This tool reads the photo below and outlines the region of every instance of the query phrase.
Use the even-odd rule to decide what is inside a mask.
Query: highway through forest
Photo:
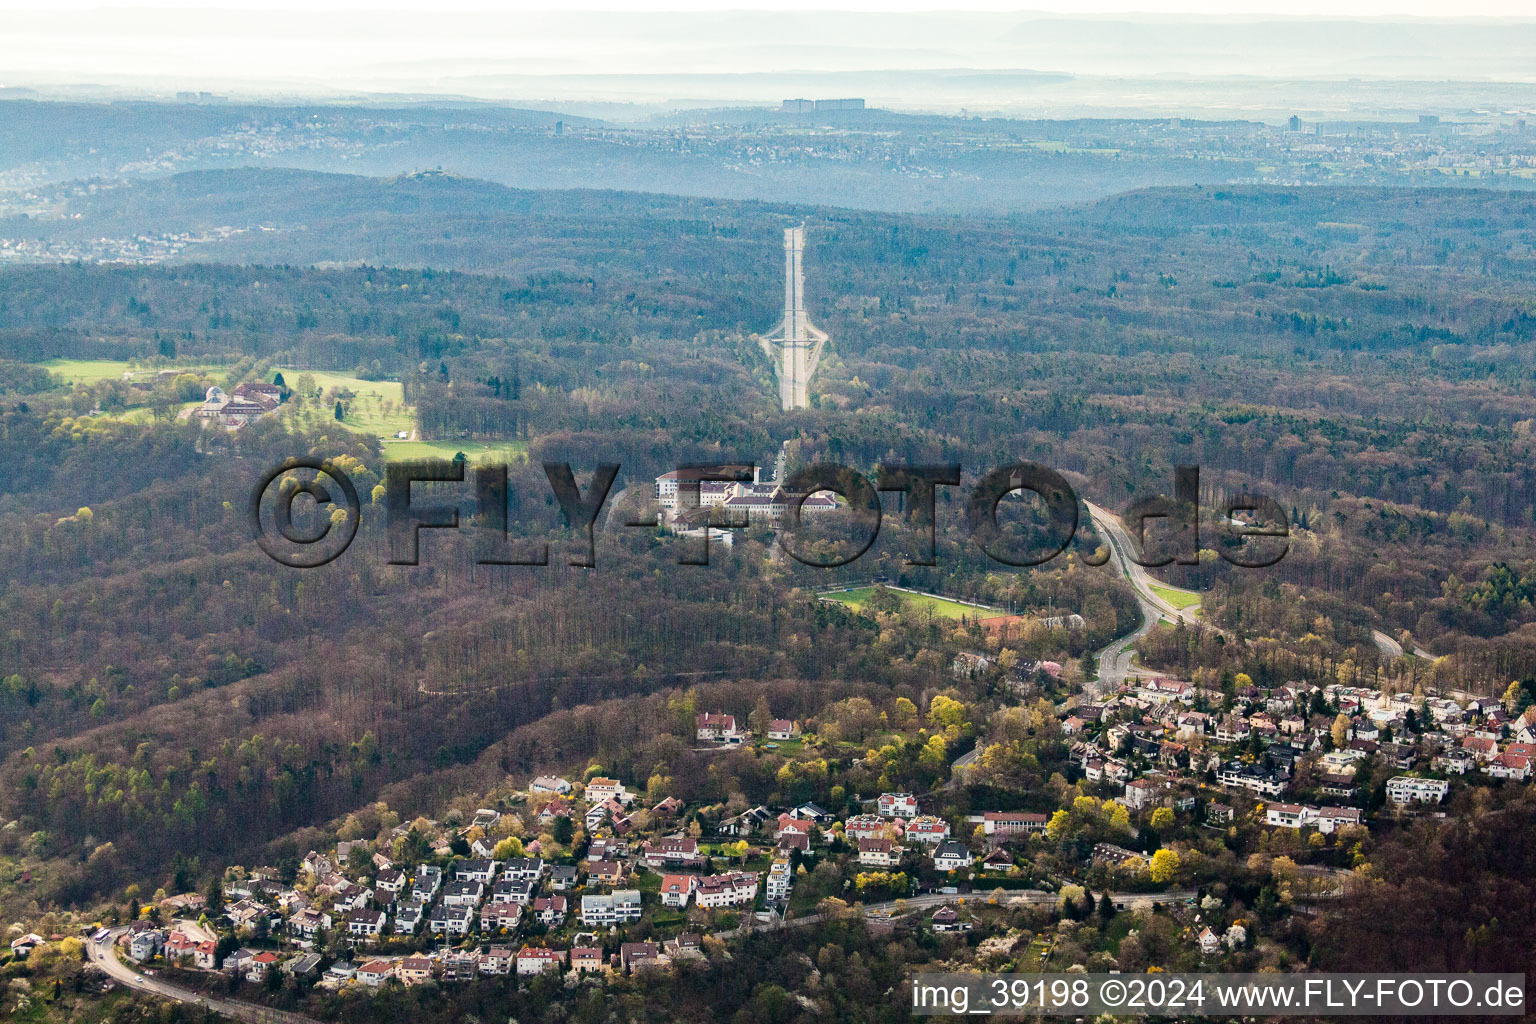
[[[1129,676],[1147,674],[1132,664],[1136,644],[1160,619],[1197,624],[1199,603],[1179,608],[1153,590],[1154,585],[1163,586],[1130,556],[1135,549],[1129,535],[1118,517],[1098,505],[1084,501],[1096,529],[1107,543],[1111,562],[1132,587],[1142,615],[1142,622],[1132,633],[1113,642],[1097,653],[1097,678],[1090,686],[1099,695],[1115,691]]]

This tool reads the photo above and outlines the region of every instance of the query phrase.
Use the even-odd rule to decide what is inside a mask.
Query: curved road
[[[1373,629],[1372,634],[1376,644],[1383,655],[1394,660],[1403,657],[1405,652],[1400,642],[1393,638],[1388,634],[1378,629]],[[1421,646],[1415,644],[1412,652],[1416,657],[1430,661],[1436,661],[1440,658]]]
[[[993,897],[993,891],[978,890],[968,893],[930,893],[863,906],[862,915],[865,919],[887,919],[912,912],[965,901],[984,903]],[[1154,893],[1109,893],[1117,908],[1124,909],[1143,899],[1155,904],[1171,904],[1186,903],[1196,898],[1197,892],[1193,888]],[[743,925],[735,929],[713,933],[715,938],[726,939],[750,932],[814,924],[822,920],[825,915],[814,913],[787,920],[778,920],[772,923]],[[1059,893],[1037,890],[1005,890],[1004,902],[1017,901],[1033,905],[1055,905],[1060,899]]]
[[[155,994],[174,1001],[203,1007],[230,1018],[250,1024],[321,1024],[313,1018],[243,1002],[210,996],[137,973],[122,963],[117,956],[115,941],[127,928],[119,927],[112,930],[103,943],[88,939],[86,943],[91,962],[129,990]]]
[[[1131,539],[1117,516],[1090,502],[1084,501],[1095,527],[1108,543],[1111,559],[1122,576],[1131,584],[1142,614],[1142,623],[1129,635],[1113,642],[1097,653],[1098,677],[1094,688],[1101,694],[1118,688],[1128,676],[1146,674],[1132,664],[1136,644],[1162,618],[1197,624],[1198,604],[1179,609],[1152,590],[1154,584],[1162,585],[1131,557],[1134,547]]]

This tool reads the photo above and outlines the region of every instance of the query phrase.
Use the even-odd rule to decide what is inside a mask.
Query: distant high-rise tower
[[[782,408],[786,410],[809,408],[809,384],[829,335],[810,324],[804,305],[804,274],[802,268],[802,256],[804,245],[804,226],[784,230],[785,281],[783,320],[771,335],[761,339],[764,352],[774,361],[779,383]]]

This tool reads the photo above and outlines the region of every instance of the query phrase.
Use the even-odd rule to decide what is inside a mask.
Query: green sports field
[[[981,608],[940,597],[892,591],[901,601],[903,610],[916,609],[930,609],[938,616],[952,619],[986,617],[1005,614],[1001,609]],[[823,600],[839,602],[859,611],[874,592],[874,587],[863,587],[851,590],[820,595]]]

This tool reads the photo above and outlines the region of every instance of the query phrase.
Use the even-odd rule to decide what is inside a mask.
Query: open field
[[[1154,584],[1150,587],[1156,595],[1177,609],[1183,609],[1200,603],[1201,599],[1199,594],[1190,591]]]
[[[387,461],[398,461],[410,459],[452,459],[456,453],[463,452],[471,465],[486,460],[497,462],[507,462],[520,461],[526,457],[526,443],[518,441],[494,442],[490,444],[464,441],[460,442],[444,441],[410,441],[385,439],[383,443],[383,452]]]
[[[174,370],[196,373],[215,371],[220,368],[211,364],[167,365],[151,365],[119,360],[98,360],[52,359],[35,364],[62,377],[66,384],[94,385],[103,381],[121,379],[124,373],[133,373],[136,377],[148,378],[163,370]]]
[[[938,616],[953,619],[983,617],[1005,613],[1001,609],[981,608],[934,595],[918,594],[892,590],[901,601],[903,609],[930,609]],[[845,604],[859,611],[874,592],[874,587],[863,587],[846,591],[821,595],[822,599]]]
[[[322,430],[335,428],[334,407],[337,393],[352,392],[345,415],[338,425],[356,433],[373,433],[381,438],[386,460],[439,458],[448,459],[462,451],[472,464],[485,460],[510,462],[525,459],[527,446],[523,441],[470,442],[393,440],[395,433],[415,431],[415,409],[404,401],[402,384],[397,381],[370,381],[346,374],[279,367],[273,372],[282,374],[286,386],[298,392],[301,379],[312,385],[301,402],[290,401],[278,412],[300,428]],[[144,365],[128,361],[55,359],[37,364],[62,377],[67,384],[93,385],[106,380],[119,380],[125,372],[144,377],[170,367]],[[138,423],[149,423],[153,414],[147,403],[105,413],[104,417]],[[174,368],[201,373],[217,373],[219,366],[205,364]],[[202,402],[187,402],[179,411],[199,406]]]
[[[341,425],[355,432],[370,433],[386,438],[400,431],[411,431],[415,425],[414,410],[404,402],[402,384],[397,381],[368,381],[342,374],[278,368],[286,385],[298,395],[301,380],[321,393],[317,396],[311,391],[303,396],[303,402],[296,407],[292,397],[282,413],[293,418],[294,422],[307,428],[320,429],[335,423],[334,410],[336,393],[349,391],[355,396],[348,401],[348,409]]]
[[[104,380],[121,378],[122,374],[136,368],[127,361],[53,359],[36,364],[62,377],[67,384],[79,384],[91,385]]]

